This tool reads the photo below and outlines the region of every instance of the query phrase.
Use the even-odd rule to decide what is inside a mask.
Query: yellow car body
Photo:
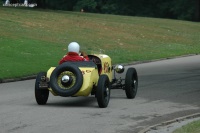
[[[82,86],[78,92],[74,95],[72,96],[89,96],[91,93],[94,86],[98,86],[97,85],[99,79],[99,75],[100,75],[104,74],[108,76],[110,83],[112,80],[112,71],[111,58],[108,56],[104,54],[97,54],[95,55],[89,55],[90,60],[95,62],[95,61],[101,65],[99,69],[101,69],[102,70],[98,70],[98,68],[84,67],[79,67],[80,71],[81,70],[83,77],[83,82]],[[53,71],[56,67],[51,67],[47,72],[47,77],[49,80]],[[47,89],[55,96],[57,96],[57,95],[53,90],[51,87]],[[100,71],[102,72],[99,72]]]

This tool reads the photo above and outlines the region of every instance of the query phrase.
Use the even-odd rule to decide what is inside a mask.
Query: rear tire
[[[128,99],[132,99],[135,98],[136,94],[137,94],[138,84],[138,79],[137,72],[135,68],[129,68],[127,71],[125,79],[125,92]]]
[[[39,88],[39,84],[41,80],[41,76],[46,76],[46,72],[41,72],[37,75],[35,83],[35,96],[36,102],[40,105],[45,105],[47,102],[49,96],[49,92],[48,88],[41,88],[43,89]]]
[[[109,79],[107,75],[101,75],[99,78],[99,79],[96,92],[96,96],[98,104],[100,108],[106,108],[108,105],[110,98],[110,83]]]

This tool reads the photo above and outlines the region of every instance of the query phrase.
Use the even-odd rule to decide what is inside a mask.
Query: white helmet
[[[79,54],[80,48],[79,44],[76,42],[71,42],[68,46],[68,52],[75,52]]]

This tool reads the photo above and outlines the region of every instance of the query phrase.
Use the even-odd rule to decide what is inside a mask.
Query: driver
[[[81,52],[80,51],[80,47],[78,43],[76,42],[71,42],[68,46],[68,52],[59,62],[59,64],[62,64],[63,62],[72,61],[89,61],[89,59],[86,53],[85,52]],[[79,55],[79,51],[81,54],[81,56]]]

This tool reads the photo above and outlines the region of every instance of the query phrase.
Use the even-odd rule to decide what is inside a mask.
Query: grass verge
[[[60,11],[38,10],[34,9],[1,7],[0,12],[0,79],[4,78],[18,77],[36,74],[40,71],[47,71],[49,67],[58,65],[58,62],[67,51],[66,50],[68,43],[72,41],[76,41],[80,43],[82,50],[83,50],[89,53],[92,51],[99,51],[99,49],[104,49],[106,54],[107,54],[111,57],[114,64],[119,63],[127,63],[135,61],[140,61],[164,58],[190,54],[200,53],[200,23],[166,19],[160,19],[140,17],[134,17],[111,15],[106,15]]]
[[[178,129],[173,132],[174,133],[200,133],[200,120],[196,121],[195,121],[186,125],[181,128]]]

